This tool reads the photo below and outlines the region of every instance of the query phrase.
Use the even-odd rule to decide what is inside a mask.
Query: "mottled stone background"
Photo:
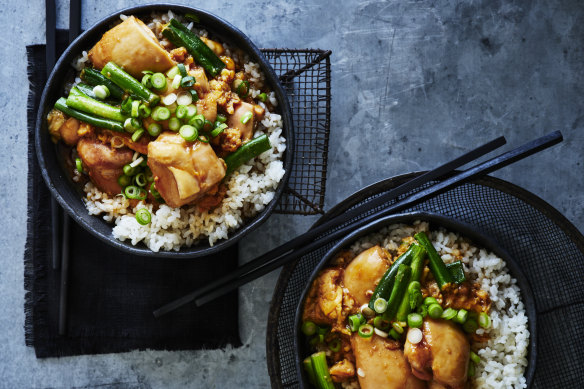
[[[457,1],[259,0],[251,2],[230,0],[217,2],[177,2],[202,7],[227,19],[249,35],[261,47],[320,48],[332,50],[332,124],[326,204],[327,209],[360,188],[388,176],[430,168],[498,135],[505,135],[512,146],[554,130],[562,130],[566,139],[562,144],[495,174],[537,194],[567,216],[580,230],[584,230],[583,132],[584,14],[581,1],[527,1],[497,0]],[[0,106],[3,113],[0,149],[0,206],[4,216],[0,229],[0,388],[162,388],[185,387],[218,388],[269,388],[265,359],[265,329],[269,303],[278,273],[274,273],[241,289],[241,335],[245,345],[237,350],[182,352],[145,352],[40,360],[36,360],[32,349],[24,347],[24,300],[22,259],[26,230],[26,106],[27,86],[25,45],[45,42],[44,1],[3,0],[0,21],[4,32],[0,37]],[[241,245],[242,259],[247,260],[308,227],[316,219],[309,217],[275,216]],[[86,28],[113,11],[148,1],[85,0],[82,27]],[[58,26],[64,28],[68,25],[68,1],[58,0]]]

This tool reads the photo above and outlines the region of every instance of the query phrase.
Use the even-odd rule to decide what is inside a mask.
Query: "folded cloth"
[[[51,248],[51,220],[50,193],[42,179],[34,148],[34,127],[41,94],[45,81],[45,45],[27,46],[30,87],[28,106],[28,225],[25,255],[25,327],[26,345],[34,347],[38,358],[74,355],[122,352],[139,349],[179,350],[219,348],[230,344],[236,347],[241,345],[238,324],[238,297],[236,291],[198,309],[192,303],[156,320],[152,314],[153,310],[234,269],[238,263],[238,250],[236,245],[215,256],[188,260],[159,259],[134,256],[123,253],[105,244],[71,221],[70,226],[70,251],[67,334],[63,337],[58,335],[60,272],[52,269]],[[66,46],[66,31],[59,31],[57,35],[58,47],[62,51]]]

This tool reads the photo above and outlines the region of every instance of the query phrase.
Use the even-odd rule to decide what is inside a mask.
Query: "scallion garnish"
[[[240,120],[242,124],[246,124],[249,120],[253,118],[253,113],[251,112],[247,112],[242,116],[241,120]]]
[[[103,100],[110,96],[110,92],[107,86],[103,85],[98,85],[93,88],[93,92],[96,97],[102,100]]]
[[[146,225],[150,223],[151,221],[151,215],[147,208],[141,208],[136,212],[135,217],[138,223],[142,225]]]

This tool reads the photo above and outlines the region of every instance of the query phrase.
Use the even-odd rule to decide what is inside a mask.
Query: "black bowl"
[[[235,243],[266,220],[272,212],[281,195],[288,180],[292,167],[294,139],[293,122],[290,108],[287,97],[274,71],[259,50],[247,36],[228,22],[202,10],[190,7],[167,4],[156,4],[133,7],[121,10],[102,20],[80,35],[65,51],[55,65],[42,94],[35,130],[35,147],[43,178],[51,192],[58,202],[77,223],[101,240],[127,253],[146,256],[195,258],[217,253]],[[231,232],[228,238],[217,242],[212,247],[207,244],[201,244],[175,252],[153,252],[141,243],[136,246],[115,239],[112,234],[112,224],[106,222],[99,216],[90,216],[82,202],[83,192],[72,180],[65,167],[63,158],[56,151],[56,147],[51,141],[47,128],[46,116],[57,99],[63,95],[63,85],[73,75],[72,61],[84,50],[89,50],[118,19],[120,14],[142,16],[147,16],[152,12],[165,12],[169,10],[182,15],[187,13],[197,15],[200,21],[200,25],[220,40],[241,49],[249,55],[251,61],[259,63],[269,85],[276,94],[284,126],[283,130],[287,145],[287,149],[284,156],[284,167],[286,172],[276,190],[274,198],[261,212],[236,230]]]
[[[530,335],[528,350],[528,365],[525,372],[527,387],[530,387],[535,371],[537,349],[536,314],[535,302],[530,284],[518,265],[511,257],[498,243],[467,224],[442,215],[422,212],[413,212],[384,217],[353,232],[334,245],[324,256],[312,273],[301,295],[296,312],[294,326],[294,344],[296,352],[295,359],[298,377],[301,387],[310,387],[301,362],[310,354],[305,337],[301,332],[302,318],[302,308],[308,292],[313,281],[324,266],[342,249],[348,247],[359,238],[378,231],[385,227],[398,223],[411,224],[417,220],[430,222],[431,230],[440,227],[458,233],[467,238],[471,239],[475,245],[482,247],[492,252],[504,260],[511,274],[517,281],[528,318],[528,324]]]

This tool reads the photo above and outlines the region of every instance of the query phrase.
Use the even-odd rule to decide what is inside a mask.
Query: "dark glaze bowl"
[[[260,51],[248,37],[228,22],[202,10],[190,7],[166,4],[154,4],[123,9],[100,21],[83,33],[66,49],[57,62],[47,82],[42,95],[36,121],[35,134],[35,147],[43,178],[52,194],[75,222],[101,240],[127,253],[155,257],[193,258],[217,253],[232,245],[263,223],[270,216],[280,197],[288,180],[292,167],[294,141],[293,121],[287,97],[273,69]],[[198,16],[201,26],[218,39],[242,50],[249,55],[251,61],[258,63],[265,76],[266,82],[275,93],[278,101],[278,109],[283,121],[283,134],[286,139],[287,150],[284,155],[284,164],[285,174],[278,186],[273,200],[258,214],[230,233],[228,238],[216,242],[212,247],[205,242],[189,248],[183,247],[179,252],[169,251],[153,252],[142,243],[134,246],[130,243],[120,241],[114,238],[112,232],[113,224],[105,221],[99,216],[90,216],[82,200],[84,193],[80,187],[72,181],[69,171],[66,167],[64,159],[51,141],[47,126],[46,116],[58,98],[63,96],[64,85],[74,75],[74,70],[70,64],[85,50],[89,50],[116,21],[120,20],[120,14],[148,17],[152,12],[168,12],[182,15],[189,13]]]
[[[341,250],[348,247],[360,238],[376,232],[385,227],[398,223],[411,224],[418,220],[429,222],[431,231],[442,227],[471,240],[475,245],[486,249],[504,260],[511,275],[516,279],[526,311],[530,335],[528,349],[528,365],[524,373],[529,389],[535,372],[537,348],[536,315],[536,309],[531,286],[519,266],[505,250],[495,241],[467,224],[445,216],[431,213],[414,212],[388,216],[380,219],[356,230],[335,244],[325,255],[314,270],[301,295],[296,312],[294,324],[294,344],[296,352],[295,359],[298,377],[301,387],[311,388],[310,384],[302,366],[302,362],[310,353],[306,339],[301,330],[303,306],[312,282],[329,261],[335,257]]]

